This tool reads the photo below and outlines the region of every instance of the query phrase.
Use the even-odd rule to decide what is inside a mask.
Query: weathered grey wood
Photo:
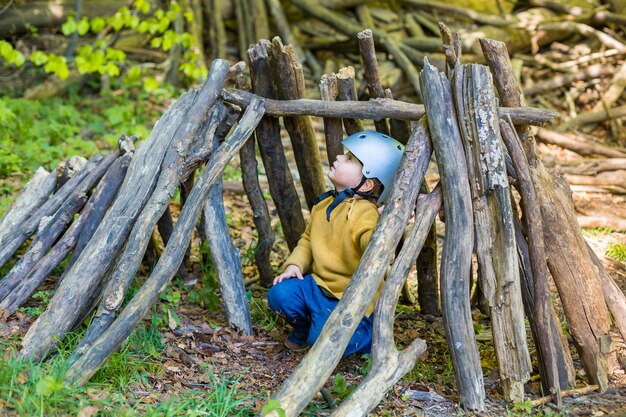
[[[606,391],[608,384],[608,369],[606,356],[599,343],[608,336],[610,321],[597,270],[589,256],[584,239],[578,226],[569,186],[563,178],[549,173],[539,159],[534,138],[523,131],[522,142],[529,164],[532,183],[535,188],[543,222],[543,232],[547,253],[548,267],[559,291],[569,329],[588,377],[591,382],[599,386],[601,391]],[[482,39],[481,45],[494,77],[500,96],[501,103],[509,106],[524,105],[523,94],[514,76],[505,44],[494,40]]]
[[[307,99],[289,100],[274,100],[266,99],[266,114],[273,116],[290,116],[309,115],[322,117],[343,118],[353,118],[379,120],[385,118],[393,118],[403,120],[417,120],[424,115],[424,106],[395,100],[383,99],[377,99],[366,101],[327,101]],[[543,125],[556,117],[556,112],[548,109],[530,108],[520,108],[500,107],[499,112],[500,117],[510,116],[516,125]],[[259,97],[251,93],[235,89],[225,89],[223,93],[224,101],[235,104],[245,108],[251,100]]]
[[[408,347],[401,351],[397,350],[394,338],[394,328],[395,308],[405,280],[429,234],[430,230],[441,207],[442,201],[441,188],[436,188],[431,194],[418,199],[416,211],[416,221],[394,263],[375,307],[371,359],[371,368],[363,382],[357,388],[339,407],[332,415],[333,417],[354,416],[365,416],[382,400],[388,390],[404,375],[412,369],[416,361],[426,350],[426,343],[421,339],[415,339]]]
[[[500,138],[500,129],[498,124],[495,88],[488,67],[476,64],[456,65],[453,71],[453,80],[456,108],[465,151],[472,198],[479,275],[482,291],[489,305],[492,333],[504,398],[510,402],[524,401],[524,384],[530,379],[531,363],[526,337],[523,306],[521,295],[518,259],[516,251],[513,215],[509,186],[504,159],[505,148]]]
[[[229,327],[236,329],[249,336],[253,334],[249,305],[246,294],[239,251],[232,243],[223,202],[223,187],[222,180],[220,177],[211,189],[203,210],[203,221],[204,233],[208,242],[210,255],[213,262],[220,287],[220,293]],[[216,137],[213,145],[217,150],[218,142]]]
[[[103,160],[100,155],[94,156],[86,167],[75,175],[55,193],[41,206],[4,242],[0,248],[0,267],[7,261],[23,243],[35,233],[40,223],[44,217],[51,216],[68,198],[71,194],[84,194],[93,187],[117,156],[117,152]]]
[[[459,129],[456,123],[457,117],[454,109],[450,84],[444,75],[425,60],[424,67],[420,75],[423,96],[432,140],[439,167],[444,197],[444,208],[446,227],[440,274],[441,280],[442,309],[446,333],[462,405],[468,409],[483,410],[485,396],[481,366],[476,344],[469,301],[469,288],[467,280],[470,275],[471,255],[473,243],[473,223],[470,191]]]
[[[66,269],[70,269],[82,252],[94,233],[120,188],[125,176],[135,151],[134,144],[137,138],[123,135],[118,139],[118,145],[121,155],[111,166],[107,172],[100,181],[88,203],[86,209],[93,206],[93,212],[86,218],[73,252],[69,265]]]
[[[405,145],[411,131],[411,125],[410,121],[406,120],[392,119],[389,120],[391,136]],[[393,99],[393,95],[390,89],[384,89],[384,97],[387,99]]]
[[[385,98],[385,93],[382,87],[374,43],[373,35],[371,29],[366,29],[356,35],[357,36],[365,77],[369,92],[370,98]],[[389,135],[390,133],[386,120],[382,119],[374,122],[377,131]]]
[[[257,266],[262,286],[271,287],[274,276],[272,266],[270,260],[271,251],[274,244],[275,237],[271,225],[269,210],[261,189],[258,176],[256,155],[255,150],[255,140],[250,140],[245,143],[240,151],[240,156],[243,186],[251,206],[253,213],[253,221],[255,225],[258,236],[258,241],[254,252],[256,266]]]
[[[428,162],[424,155],[428,140],[426,122],[422,120],[414,131],[407,145],[391,191],[391,195],[372,235],[370,242],[363,255],[362,260],[354,274],[340,301],[331,314],[318,339],[292,374],[273,396],[285,411],[285,417],[297,416],[325,383],[340,359],[353,333],[374,297],[406,224],[413,209],[423,175],[417,174],[425,172]],[[277,416],[276,411],[267,416]]]
[[[315,133],[310,117],[306,116],[298,117],[284,117],[283,122],[291,140],[297,167],[308,207],[311,209],[313,200],[326,190],[323,170]],[[284,46],[279,37],[274,37],[269,51],[269,62],[275,91],[278,98],[284,100],[302,99],[305,93],[304,78],[302,64],[296,58],[294,49],[289,45]]]
[[[71,221],[76,213],[82,208],[88,198],[85,194],[72,194],[63,204],[51,218],[44,219],[42,226],[26,252],[10,271],[0,282],[0,301],[4,299],[29,273],[40,259],[44,257],[47,252]]]
[[[63,170],[57,180],[58,187],[62,187],[73,175],[81,170],[87,165],[88,161],[86,158],[80,156],[74,155],[69,158],[64,164]]]
[[[20,225],[26,221],[31,214],[47,200],[55,188],[56,184],[56,177],[55,173],[50,173],[42,167],[39,167],[25,186],[10,208],[0,220],[0,249],[4,244]]]
[[[76,245],[88,225],[99,223],[106,210],[110,205],[120,187],[131,159],[132,153],[126,153],[117,159],[102,178],[76,220],[72,223],[63,236],[54,246],[33,268],[25,279],[21,281],[19,285],[0,302],[0,310],[5,310],[12,314],[27,300],[31,297],[38,287],[48,276],[52,271],[69,253],[73,248],[75,255],[77,250]]]
[[[289,249],[293,250],[306,227],[302,213],[300,202],[286,158],[280,136],[280,126],[277,119],[266,115],[256,129],[256,137],[268,180],[270,193],[275,205]],[[258,44],[252,45],[248,52],[251,65],[251,77],[253,90],[257,95],[251,93],[249,97],[266,97],[270,100],[273,96],[269,65],[268,50],[270,43],[266,40],[261,40]]]
[[[264,107],[262,101],[254,101],[246,111],[238,125],[229,137],[211,157],[202,175],[198,177],[187,204],[182,209],[173,234],[155,268],[140,290],[124,309],[117,319],[71,367],[66,375],[67,379],[78,384],[85,384],[102,364],[128,336],[157,300],[160,294],[175,274],[182,261],[183,253],[190,241],[192,231],[200,215],[204,204],[211,188],[216,182],[226,166],[253,132],[263,114]]]
[[[343,154],[343,147],[340,142],[343,138],[343,133],[342,120],[335,118],[323,118],[327,155],[329,164],[331,164],[335,161],[337,156]],[[320,91],[321,99],[327,101],[336,101],[338,92],[337,87],[337,78],[335,73],[322,75],[320,82]]]
[[[167,149],[172,141],[174,132],[186,117],[193,102],[193,94],[187,93],[171,106],[156,124],[150,137],[138,147],[118,195],[75,264],[67,271],[64,279],[51,300],[47,309],[33,324],[25,336],[23,342],[22,356],[38,360],[48,354],[75,322],[75,316],[89,301],[90,294],[94,291],[119,252],[133,225],[156,186],[159,170]]]
[[[115,316],[121,307],[126,293],[140,265],[155,227],[175,193],[181,179],[182,167],[192,142],[208,119],[214,126],[219,118],[211,109],[227,76],[229,65],[227,61],[218,59],[214,61],[202,89],[192,94],[191,106],[188,110],[185,118],[173,134],[173,139],[166,149],[160,168],[157,183],[149,199],[136,220],[122,253],[116,259],[111,276],[104,290],[102,298],[93,322],[110,321],[109,316]],[[102,331],[103,326],[98,323],[84,337],[85,341],[78,346],[82,351],[88,342],[97,339],[100,334],[94,334],[95,329]]]
[[[548,321],[540,323],[537,319],[539,309],[535,305],[535,298],[534,291],[535,287],[531,257],[528,243],[524,234],[520,221],[515,219],[517,249],[520,261],[520,271],[522,295],[526,314],[535,343],[543,392],[553,392],[557,394],[557,390],[550,390],[548,382],[551,378],[547,373],[546,365],[548,361],[544,358],[544,346],[546,342],[541,340],[548,338],[554,350],[553,360],[557,365],[553,371],[558,381],[561,391],[575,385],[576,379],[575,367],[569,349],[569,344],[561,326],[561,323],[554,309],[548,306]],[[538,334],[540,331],[547,332],[547,336]],[[547,265],[544,259],[544,267],[547,274]]]
[[[353,67],[349,66],[340,69],[336,75],[338,92],[337,99],[340,101],[358,101],[356,94],[354,82],[355,76],[355,71]],[[364,130],[364,126],[361,120],[353,118],[343,118],[343,122],[344,128],[347,134],[350,135]]]

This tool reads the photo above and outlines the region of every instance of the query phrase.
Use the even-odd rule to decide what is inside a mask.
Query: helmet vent
[[[362,139],[366,138],[366,135],[364,134],[362,134],[358,136],[360,137],[358,138]]]
[[[397,147],[397,149],[402,150],[402,148],[399,144]]]
[[[388,138],[388,136],[386,135],[380,135],[384,138]]]

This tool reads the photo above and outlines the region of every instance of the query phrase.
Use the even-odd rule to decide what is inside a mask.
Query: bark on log
[[[584,175],[564,175],[564,176],[570,184],[600,186],[622,186],[626,185],[626,170],[616,170],[614,171],[602,172],[594,176]]]
[[[313,200],[326,190],[323,169],[315,134],[310,117],[306,116],[298,117],[284,117],[283,122],[290,137],[299,174],[308,207],[311,210]],[[269,49],[269,60],[274,88],[279,99],[286,100],[300,99],[304,97],[304,77],[301,63],[297,59],[293,48],[289,45],[284,46],[280,38],[276,37],[272,39],[272,45]]]
[[[356,94],[354,83],[355,75],[354,67],[349,66],[340,69],[336,76],[337,80],[338,95],[337,97],[338,101],[348,101],[346,102],[354,101],[354,102],[358,101]],[[364,130],[363,122],[360,120],[352,118],[343,118],[343,125],[348,136]]]
[[[403,120],[417,120],[425,114],[423,105],[409,103],[387,99],[377,99],[366,101],[353,102],[341,101],[327,101],[306,99],[292,100],[276,100],[266,99],[266,114],[273,116],[291,116],[308,115],[321,117],[342,118],[353,118],[379,120],[385,118],[393,118]],[[556,112],[552,110],[526,107],[522,108],[514,108],[500,107],[499,112],[500,117],[510,116],[515,125],[543,125],[556,117]],[[245,108],[251,100],[260,96],[243,91],[234,89],[224,89],[223,94],[225,101]]]
[[[4,244],[27,219],[31,214],[47,200],[55,188],[57,182],[55,173],[50,173],[40,166],[31,178],[15,201],[0,221],[0,249]]]
[[[340,142],[343,138],[343,131],[342,122],[340,119],[332,118],[323,118],[326,147],[327,154],[329,165],[335,161],[337,156],[343,154],[343,147]],[[320,84],[320,91],[321,99],[327,101],[333,101],[337,100],[338,90],[336,74],[332,73],[333,74],[325,74],[321,77]]]
[[[286,158],[280,136],[280,127],[277,119],[266,115],[258,126],[256,132],[256,137],[268,180],[270,192],[280,219],[286,241],[290,250],[294,249],[306,226],[302,214],[300,202]],[[257,44],[253,45],[248,50],[251,66],[251,77],[253,90],[257,95],[252,94],[247,97],[266,97],[270,99],[273,95],[269,67],[268,50],[270,43],[266,40],[262,40]]]
[[[614,69],[611,67],[604,64],[596,64],[576,72],[557,76],[534,84],[530,87],[524,89],[524,95],[527,97],[549,90],[554,90],[571,84],[576,81],[585,80],[592,78],[602,78],[607,75],[613,73]]]
[[[406,120],[401,120],[392,118],[389,121],[391,136],[405,145],[411,132],[411,125],[410,121]],[[385,99],[393,99],[392,93],[390,89],[385,89],[384,94]]]
[[[151,135],[136,151],[121,189],[118,195],[81,255],[71,269],[67,271],[64,279],[51,300],[47,309],[33,324],[24,338],[21,356],[37,360],[43,358],[65,335],[77,320],[76,316],[89,301],[89,296],[94,292],[128,236],[133,225],[156,186],[159,170],[167,149],[172,141],[174,132],[186,117],[193,100],[192,94],[184,94],[178,101],[174,103],[156,124]]]
[[[575,136],[571,134],[558,133],[544,128],[537,129],[536,137],[541,142],[549,144],[553,144],[572,151],[584,156],[587,155],[596,155],[617,158],[626,158],[626,153],[619,150],[590,141],[587,140],[580,136]]]
[[[76,193],[71,195],[50,219],[45,219],[36,237],[34,238],[26,252],[10,271],[0,282],[0,301],[4,299],[19,283],[23,281],[32,270],[40,259],[42,259],[71,221],[76,213],[81,210],[87,199],[86,195],[82,193]]]
[[[597,270],[588,255],[584,240],[579,230],[569,187],[564,179],[550,175],[538,158],[533,136],[531,136],[524,139],[526,157],[529,161],[531,178],[536,191],[544,227],[544,236],[546,247],[551,249],[547,254],[548,266],[558,289],[571,333],[587,374],[592,383],[599,385],[601,392],[605,391],[608,385],[606,352],[601,352],[600,341],[608,336],[609,324],[609,314],[604,300]],[[513,75],[505,45],[501,42],[483,39],[481,43],[495,79],[502,103],[511,106],[524,104],[523,95]],[[579,291],[582,286],[586,291]]]
[[[493,338],[504,398],[512,402],[524,401],[524,384],[530,379],[531,365],[526,338],[523,307],[521,296],[518,258],[515,249],[515,235],[512,206],[504,159],[505,150],[500,138],[500,129],[496,118],[497,108],[495,90],[488,67],[475,64],[455,66],[453,79],[455,100],[459,126],[464,143],[473,207],[476,242],[475,250],[478,260],[481,289],[489,304]]]
[[[626,220],[622,218],[616,217],[606,216],[602,217],[598,216],[577,216],[578,223],[581,227],[588,228],[609,228],[617,232],[626,232]]]
[[[221,176],[212,188],[203,209],[203,220],[204,233],[208,242],[210,255],[213,262],[220,287],[221,296],[227,320],[229,327],[239,330],[245,335],[250,336],[254,334],[250,314],[249,305],[246,294],[239,251],[232,243],[226,217],[223,201],[223,189]],[[214,138],[214,148],[218,149],[218,139]]]
[[[224,60],[215,60],[201,90],[191,93],[191,102],[184,119],[172,134],[173,138],[167,147],[159,167],[157,182],[148,200],[137,217],[122,252],[115,261],[109,282],[106,285],[98,310],[90,328],[77,348],[77,353],[87,349],[90,343],[97,339],[113,320],[121,307],[128,289],[140,265],[155,227],[173,197],[181,179],[183,163],[193,139],[198,135],[203,136],[205,132],[214,133],[219,116],[217,111],[210,111],[228,74],[229,64]],[[210,118],[209,127],[205,125]]]
[[[127,337],[156,301],[162,291],[175,274],[182,261],[184,251],[191,239],[191,233],[200,214],[210,190],[222,173],[225,167],[245,142],[251,135],[262,116],[264,107],[262,101],[254,101],[246,111],[238,125],[229,137],[211,157],[202,175],[198,178],[187,203],[182,210],[170,241],[151,275],[134,298],[127,305],[118,318],[102,335],[71,367],[66,375],[67,379],[79,385],[86,383],[102,364]]]
[[[543,387],[545,392],[549,392],[556,396],[556,403],[560,402],[560,389],[565,389],[569,384],[569,379],[562,362],[569,356],[569,351],[563,350],[554,336],[558,329],[554,327],[555,320],[550,319],[550,298],[548,280],[548,268],[546,262],[546,251],[543,233],[543,223],[529,167],[521,145],[513,129],[506,123],[501,122],[500,126],[503,140],[507,148],[517,175],[517,188],[521,197],[521,204],[528,237],[528,244],[523,235],[517,234],[517,246],[523,260],[528,256],[530,265],[524,270],[526,301],[527,305],[526,310],[533,333],[539,356],[539,364]]]
[[[460,133],[458,129],[450,85],[446,77],[425,60],[424,67],[420,75],[423,96],[434,148],[438,163],[442,182],[446,228],[441,265],[441,285],[442,307],[445,329],[462,406],[479,411],[483,409],[485,396],[482,373],[473,327],[469,298],[469,288],[468,281],[470,274],[473,233],[473,223],[470,192]]]
[[[360,264],[353,276],[340,301],[331,314],[319,338],[291,375],[272,397],[278,401],[285,412],[285,417],[292,417],[299,414],[327,380],[341,357],[353,333],[374,296],[401,236],[401,232],[406,224],[412,210],[428,161],[422,159],[428,144],[427,125],[423,120],[414,131],[407,145],[391,191],[391,196],[379,220]],[[267,415],[277,417],[277,413],[273,412]]]
[[[366,81],[368,88],[370,98],[385,98],[385,93],[382,87],[380,77],[373,36],[370,28],[358,33],[357,36]],[[377,132],[388,135],[390,134],[389,128],[385,119],[374,121]]]
[[[85,233],[85,229],[91,225],[99,223],[116,195],[123,180],[133,153],[126,153],[117,159],[100,181],[78,217],[72,224],[63,236],[55,245],[33,268],[27,277],[9,294],[0,302],[0,310],[6,310],[11,314],[17,310],[25,301],[29,299],[39,286],[59,263],[74,249],[74,260],[77,256],[78,247],[75,248],[81,237],[92,234]]]
[[[88,165],[65,184],[29,217],[11,237],[5,241],[0,249],[0,267],[6,262],[24,242],[36,232],[42,219],[53,214],[72,194],[85,194],[90,190],[106,171],[117,156],[117,152],[102,160],[99,155],[94,156]]]
[[[626,117],[626,105],[608,109],[603,108],[599,110],[582,113],[572,119],[560,124],[556,129],[559,131],[563,131],[570,130],[574,128],[613,119],[622,118]]]
[[[404,350],[398,351],[395,344],[393,326],[397,301],[409,271],[415,263],[421,249],[428,237],[430,230],[441,207],[442,197],[440,188],[436,188],[431,194],[418,199],[415,216],[417,220],[407,238],[399,255],[395,260],[384,287],[376,304],[374,316],[371,361],[371,368],[363,382],[357,388],[340,406],[331,416],[335,417],[354,416],[365,416],[382,400],[388,390],[404,375],[411,370],[418,359],[426,350],[426,343],[421,339],[416,339]]]

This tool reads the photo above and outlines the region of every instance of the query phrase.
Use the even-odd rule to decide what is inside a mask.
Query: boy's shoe
[[[284,342],[285,347],[290,350],[294,352],[300,353],[305,351],[308,349],[308,345],[306,343],[302,345],[299,344],[291,341],[287,337]]]

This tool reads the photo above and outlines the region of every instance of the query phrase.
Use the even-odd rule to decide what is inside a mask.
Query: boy
[[[310,221],[296,247],[286,261],[285,271],[274,279],[274,284],[267,295],[270,308],[286,318],[294,328],[285,341],[285,347],[295,351],[304,351],[316,341],[327,319],[341,297],[360,261],[378,219],[379,213],[376,203],[383,204],[387,198],[404,149],[403,145],[394,139],[377,132],[365,131],[351,135],[341,142],[349,152],[338,156],[327,174],[335,189],[317,197],[312,208]],[[345,350],[344,355],[359,352],[368,353],[371,348],[373,300]]]

